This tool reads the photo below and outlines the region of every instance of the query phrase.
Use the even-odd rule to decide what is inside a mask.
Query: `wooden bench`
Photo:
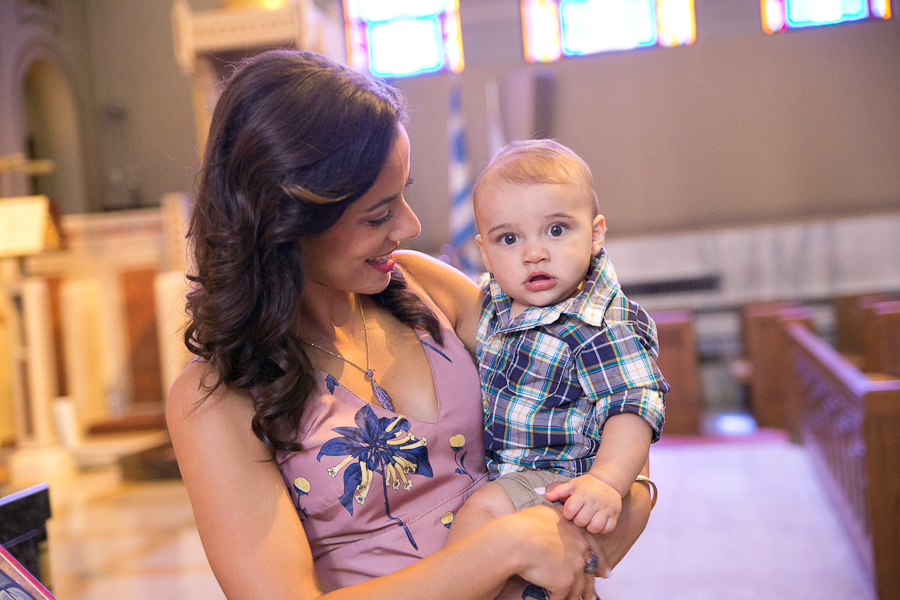
[[[51,516],[49,489],[45,482],[0,498],[0,544],[27,570],[47,588],[49,574],[42,571],[42,564],[46,564],[46,545],[47,537],[46,522]]]
[[[835,316],[835,345],[837,350],[854,364],[857,364],[857,356],[860,360],[863,352],[862,333],[862,315],[859,301],[870,298],[882,298],[878,293],[865,294],[849,295],[835,297],[832,302]]]
[[[783,336],[790,368],[787,380],[791,410],[796,413],[800,436],[864,564],[873,575],[879,600],[895,600],[900,597],[900,381],[877,381],[869,378],[825,342],[800,323],[785,323]]]
[[[701,430],[701,402],[693,314],[688,310],[651,312],[657,327],[660,350],[657,360],[657,365],[672,388],[666,396],[666,419],[663,434],[690,435],[699,435]]]
[[[796,434],[796,426],[786,408],[785,384],[785,353],[783,337],[784,322],[802,322],[812,329],[814,320],[812,310],[794,303],[776,302],[745,305],[741,310],[741,328],[746,362],[750,364],[749,385],[749,402],[751,411],[759,427],[786,429],[792,434]]]
[[[869,293],[836,297],[833,301],[836,334],[835,343],[836,349],[851,363],[864,372],[871,373],[881,372],[880,342],[881,332],[874,318],[874,307],[882,303],[900,300],[897,295],[878,293]]]
[[[879,301],[866,304],[863,308],[863,315],[866,320],[863,339],[863,372],[877,374],[879,378],[887,378],[900,376],[900,301]]]
[[[883,360],[880,366],[881,372],[900,378],[900,299],[876,304],[875,311],[876,325],[882,333],[880,344],[882,344],[881,353]]]

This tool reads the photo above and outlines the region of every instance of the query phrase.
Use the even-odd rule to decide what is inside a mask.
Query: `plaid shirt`
[[[511,301],[492,276],[483,280],[482,314],[477,329],[477,360],[481,379],[485,418],[485,442],[488,468],[492,477],[525,469],[552,470],[571,477],[588,472],[599,445],[603,424],[609,416],[625,412],[635,413],[645,419],[653,429],[653,441],[658,440],[664,421],[664,394],[670,389],[654,362],[658,352],[656,326],[647,312],[622,294],[612,265],[603,249],[592,261],[582,292],[556,305],[528,308],[510,322]]]

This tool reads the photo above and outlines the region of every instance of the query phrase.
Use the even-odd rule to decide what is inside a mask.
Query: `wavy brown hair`
[[[298,242],[324,233],[338,221],[345,210],[371,188],[385,165],[401,123],[406,120],[405,101],[395,88],[309,51],[269,51],[242,62],[226,83],[213,114],[188,234],[194,260],[187,299],[189,321],[184,338],[190,351],[208,361],[214,378],[204,382],[207,394],[221,386],[247,391],[255,401],[252,430],[272,453],[298,451],[301,446],[294,440],[305,402],[315,386],[313,369],[296,331],[307,266]],[[408,288],[399,270],[394,269],[388,288],[372,298],[402,322],[424,330],[441,342],[439,322],[425,304]]]

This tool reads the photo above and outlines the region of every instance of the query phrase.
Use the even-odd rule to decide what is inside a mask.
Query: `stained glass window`
[[[766,32],[773,33],[787,29],[812,27],[873,18],[887,19],[891,17],[890,0],[761,0],[762,27]]]
[[[458,0],[344,0],[344,10],[349,63],[357,69],[366,70],[383,77],[402,77],[447,70],[461,72],[464,65],[458,6]]]
[[[674,46],[694,43],[696,32],[693,0],[521,0],[521,9],[526,59],[532,62],[549,62],[564,56],[574,56],[614,50],[623,50],[657,45]]]

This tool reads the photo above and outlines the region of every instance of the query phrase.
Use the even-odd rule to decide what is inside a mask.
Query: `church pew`
[[[874,578],[879,600],[900,599],[900,380],[872,380],[801,323],[786,323],[783,332],[789,365],[788,394],[796,408],[800,436],[864,564]]]
[[[876,324],[882,334],[880,339],[882,344],[881,353],[883,360],[879,370],[894,377],[900,377],[900,299],[878,303],[875,307]]]
[[[880,370],[875,366],[881,361],[878,357],[877,340],[879,333],[873,321],[873,306],[882,302],[900,300],[900,295],[871,292],[871,293],[841,296],[834,298],[833,303],[835,319],[835,347],[846,359],[862,371],[874,373]]]
[[[881,300],[881,294],[872,293],[868,294],[847,295],[835,297],[832,302],[835,316],[835,346],[838,351],[856,365],[857,359],[861,359],[863,351],[862,334],[862,314],[860,303],[863,299],[875,298]]]
[[[780,428],[795,434],[796,428],[787,409],[784,382],[785,375],[784,344],[782,331],[784,322],[801,322],[813,328],[813,310],[794,303],[773,302],[746,305],[741,308],[741,329],[746,361],[750,364],[749,385],[749,401],[751,412],[759,427]]]
[[[699,435],[701,422],[701,402],[693,314],[688,310],[666,311],[652,312],[651,316],[656,322],[660,349],[657,364],[672,389],[666,396],[666,419],[663,434],[692,435]]]
[[[864,372],[875,374],[879,377],[892,377],[900,376],[900,301],[895,300],[887,301],[883,300],[866,304],[863,308],[863,315],[866,320],[863,351]]]

